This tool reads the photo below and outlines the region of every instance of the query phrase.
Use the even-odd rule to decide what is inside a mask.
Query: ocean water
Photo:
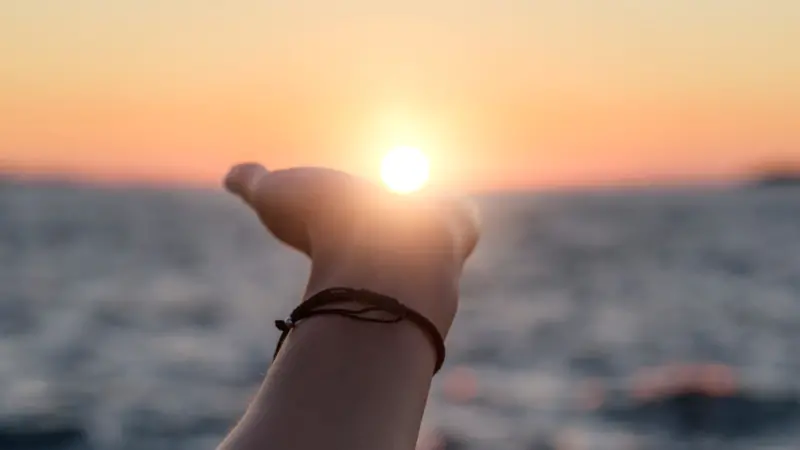
[[[461,308],[448,342],[448,361],[435,382],[423,424],[423,436],[444,436],[449,449],[573,449],[796,448],[800,442],[800,357],[794,348],[800,340],[800,191],[790,189],[736,190],[693,189],[492,196],[476,199],[484,217],[484,237],[465,272]],[[267,369],[278,332],[270,324],[289,312],[301,292],[307,269],[305,259],[271,240],[240,202],[214,190],[103,189],[56,184],[5,183],[0,184],[0,449],[139,450],[214,448],[242,413]],[[643,398],[641,373],[661,373],[667,384],[705,382],[703,392],[674,390]],[[715,372],[667,372],[678,363],[715,364]],[[708,386],[724,387],[710,394]]]

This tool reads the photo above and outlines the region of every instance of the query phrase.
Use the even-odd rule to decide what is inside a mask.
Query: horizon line
[[[51,184],[63,184],[79,187],[88,187],[106,189],[152,189],[223,190],[222,177],[217,181],[203,177],[191,177],[169,176],[153,174],[148,175],[140,173],[126,176],[115,173],[80,172],[61,170],[10,170],[0,166],[0,184],[13,183],[46,185]],[[751,174],[743,173],[720,176],[698,174],[683,176],[620,177],[596,181],[552,183],[536,183],[504,187],[472,188],[463,185],[458,190],[468,195],[517,194],[595,190],[660,189],[731,187],[740,186],[759,179],[759,173],[755,172]]]

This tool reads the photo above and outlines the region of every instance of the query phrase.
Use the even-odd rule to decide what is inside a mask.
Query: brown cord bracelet
[[[415,311],[407,307],[394,298],[363,289],[343,288],[330,288],[317,293],[294,309],[288,318],[284,320],[276,320],[275,325],[281,332],[273,358],[275,358],[289,333],[299,321],[317,315],[337,315],[360,321],[383,323],[396,323],[407,320],[419,327],[429,339],[435,348],[437,359],[434,374],[440,370],[445,358],[445,348],[443,338],[431,321]],[[330,307],[341,303],[356,303],[364,306],[360,309],[349,309]],[[365,317],[365,313],[386,312],[394,317],[388,318]]]

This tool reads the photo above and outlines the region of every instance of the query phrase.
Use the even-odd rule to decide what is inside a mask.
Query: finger
[[[411,210],[415,210],[422,214],[412,214],[412,218],[426,217],[434,220],[443,226],[456,251],[455,256],[463,261],[471,256],[480,238],[481,230],[479,212],[475,203],[470,199],[450,193],[439,191],[427,191],[408,196],[399,196],[395,198],[400,204],[404,204],[406,199],[410,202]]]
[[[454,234],[460,246],[462,256],[465,260],[472,254],[479,240],[481,227],[479,213],[477,206],[472,200],[459,198],[449,198],[444,201],[445,205],[443,209],[449,213],[449,217]]]
[[[265,176],[269,174],[266,168],[259,164],[255,163],[243,163],[232,167],[224,179],[224,185],[227,190],[240,198],[252,206],[258,186]]]
[[[446,223],[448,230],[455,242],[461,259],[466,259],[472,254],[479,240],[481,228],[479,212],[476,204],[470,199],[444,192],[428,193],[428,200],[423,202],[433,209],[434,213]]]

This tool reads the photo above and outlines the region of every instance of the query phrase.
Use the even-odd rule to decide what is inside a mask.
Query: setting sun
[[[409,193],[418,190],[423,187],[428,180],[429,174],[429,163],[425,154],[418,149],[410,147],[398,147],[389,152],[383,159],[381,165],[381,177],[383,181],[390,190],[400,193]]]

